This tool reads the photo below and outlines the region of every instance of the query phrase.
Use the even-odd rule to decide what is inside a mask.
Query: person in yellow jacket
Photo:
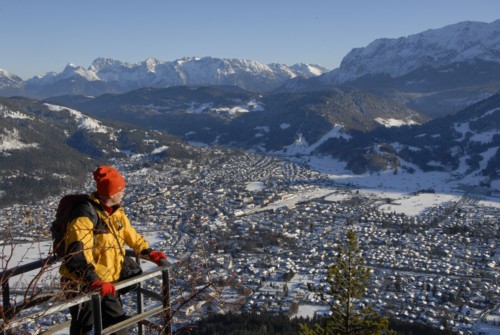
[[[66,257],[60,269],[63,288],[71,297],[81,292],[98,290],[102,296],[101,303],[103,326],[105,328],[122,321],[127,318],[113,283],[119,279],[124,257],[125,244],[133,249],[142,256],[151,260],[160,265],[161,260],[167,258],[163,252],[151,250],[147,241],[132,226],[120,204],[124,195],[126,183],[122,175],[111,166],[100,166],[94,171],[93,176],[96,183],[96,191],[90,195],[89,201],[77,206],[72,212],[65,235]],[[89,301],[70,308],[71,319],[70,335],[79,334],[90,334],[94,323],[92,307],[92,303]]]

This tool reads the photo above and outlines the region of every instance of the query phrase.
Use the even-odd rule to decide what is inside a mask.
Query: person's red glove
[[[104,297],[106,295],[110,294],[114,296],[116,295],[116,289],[114,285],[112,283],[108,282],[102,282],[101,280],[97,280],[93,282],[92,282],[90,286],[92,290],[100,290],[100,295]]]
[[[162,252],[160,251],[150,251],[148,255],[151,261],[152,261],[158,265],[160,266],[161,265],[160,262],[162,259],[167,260],[167,256]]]

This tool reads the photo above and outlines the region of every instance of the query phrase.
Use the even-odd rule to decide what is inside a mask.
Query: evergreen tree
[[[355,233],[350,229],[346,235],[346,242],[338,247],[338,253],[335,262],[328,267],[327,285],[326,296],[322,291],[318,292],[323,300],[329,302],[331,315],[325,318],[323,322],[314,324],[311,326],[302,323],[300,335],[364,335],[391,334],[394,332],[388,331],[388,319],[380,316],[375,312],[371,306],[363,306],[359,302],[365,292],[369,282],[370,274],[370,270],[365,267],[364,260],[358,245],[358,241]]]

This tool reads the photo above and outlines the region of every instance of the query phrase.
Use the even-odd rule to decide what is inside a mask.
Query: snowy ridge
[[[10,73],[9,72],[4,70],[0,68],[0,76],[8,79],[14,79],[15,76]]]
[[[28,88],[39,89],[65,80],[78,79],[96,83],[105,83],[110,85],[116,90],[123,92],[143,87],[166,87],[184,85],[233,85],[252,90],[270,90],[277,87],[287,80],[298,76],[306,78],[317,76],[328,71],[324,67],[306,64],[298,64],[290,67],[282,64],[263,64],[257,61],[233,59],[223,59],[208,57],[186,57],[169,62],[161,61],[154,58],[149,58],[144,61],[133,64],[108,58],[96,58],[88,69],[72,64],[68,64],[61,74],[52,72],[43,75],[34,77],[26,81]],[[52,95],[61,95],[63,92],[53,92]],[[0,71],[0,84],[3,76]]]
[[[68,64],[64,70],[58,77],[63,79],[70,78],[76,75],[86,79],[90,81],[99,80],[98,76],[92,71],[91,70],[87,70],[80,66],[77,66],[73,64]]]
[[[9,88],[9,87],[16,88],[21,88],[24,84],[21,78],[4,70],[0,68],[0,89]]]
[[[318,65],[313,65],[301,63],[299,63],[289,67],[297,73],[299,73],[303,75],[303,77],[310,77],[310,73],[311,74],[318,76],[328,71],[327,69],[322,67]]]
[[[354,49],[345,56],[339,68],[329,73],[326,77],[336,83],[341,83],[355,79],[368,74],[379,74],[386,73],[393,77],[398,77],[421,67],[428,66],[435,68],[454,63],[481,60],[500,63],[500,57],[498,53],[500,49],[500,19],[490,23],[474,22],[468,21],[446,26],[440,29],[433,29],[405,37],[394,39],[383,38],[375,40],[365,47]]]
[[[78,124],[78,128],[87,130],[91,132],[98,133],[107,133],[111,132],[110,128],[103,126],[101,122],[87,116],[76,110],[69,108],[61,106],[45,103],[45,104],[51,111],[60,112],[65,110],[69,112],[73,117]]]

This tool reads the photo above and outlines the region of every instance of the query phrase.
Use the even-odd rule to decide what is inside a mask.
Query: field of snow
[[[383,205],[379,209],[410,215],[418,215],[428,208],[434,206],[458,201],[470,187],[470,185],[479,185],[484,177],[475,175],[465,177],[461,179],[453,179],[448,172],[420,172],[416,168],[416,172],[411,174],[404,171],[393,172],[389,171],[378,173],[358,175],[354,175],[345,169],[345,163],[327,157],[309,157],[305,163],[315,170],[329,175],[329,177],[340,184],[347,185],[366,194],[372,194],[382,198],[388,198],[392,200],[391,204]],[[470,194],[478,199],[478,206],[485,206],[500,207],[500,197],[489,197],[482,195]],[[498,190],[500,181],[493,181],[491,187]],[[419,191],[433,189],[436,193],[415,193]]]

